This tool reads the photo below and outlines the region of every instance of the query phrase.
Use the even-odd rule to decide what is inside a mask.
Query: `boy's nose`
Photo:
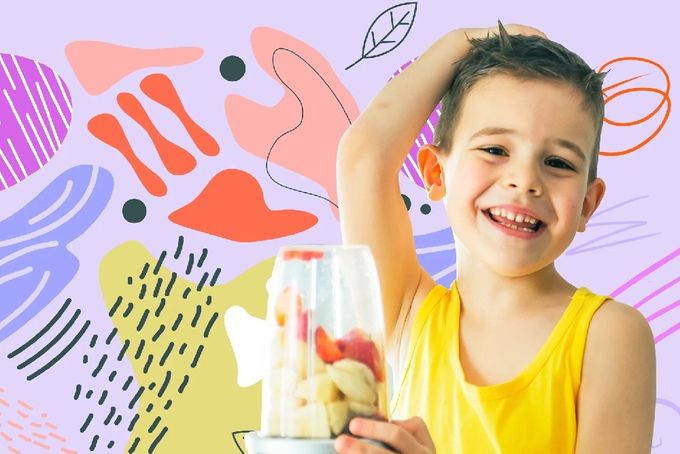
[[[522,170],[518,170],[506,176],[505,186],[510,190],[514,191],[525,192],[535,196],[539,196],[542,194],[543,190],[542,184],[539,177],[536,172],[530,169],[524,169]]]

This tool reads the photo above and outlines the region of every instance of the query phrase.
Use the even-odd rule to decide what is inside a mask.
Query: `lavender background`
[[[496,21],[530,24],[546,32],[550,38],[579,53],[593,68],[620,56],[642,56],[663,64],[673,81],[680,62],[672,43],[676,41],[676,18],[665,2],[649,1],[642,4],[622,4],[615,1],[554,3],[494,0],[475,5],[468,2],[420,1],[414,26],[400,47],[378,58],[364,60],[349,70],[343,69],[359,57],[365,33],[376,15],[398,2],[381,1],[344,3],[278,2],[133,2],[125,0],[106,4],[78,1],[67,3],[10,2],[2,6],[3,23],[0,29],[0,51],[39,60],[57,72],[70,88],[74,110],[71,128],[60,151],[41,171],[0,194],[0,220],[23,208],[63,171],[84,164],[102,167],[113,175],[114,185],[108,207],[87,231],[67,247],[81,264],[74,278],[54,301],[60,305],[65,296],[90,302],[92,320],[106,320],[97,273],[101,257],[114,246],[133,238],[143,243],[156,256],[180,235],[213,251],[205,266],[222,268],[220,282],[226,282],[275,253],[279,246],[294,243],[339,243],[339,224],[325,202],[277,187],[267,177],[262,160],[241,149],[233,139],[224,114],[224,98],[233,92],[269,106],[278,102],[283,90],[256,63],[250,44],[250,32],[259,25],[279,29],[309,44],[323,54],[362,110],[390,76],[407,61],[421,53],[435,39],[452,28],[492,26]],[[146,221],[138,225],[121,222],[120,209],[125,201],[145,194],[123,158],[87,133],[86,121],[115,105],[113,90],[93,97],[83,91],[65,57],[64,46],[71,41],[89,39],[145,48],[184,46],[202,47],[206,53],[197,62],[167,70],[194,118],[220,142],[223,152],[211,161],[202,160],[192,174],[167,179],[169,191],[165,198],[146,197],[148,212]],[[570,252],[558,261],[558,268],[573,284],[586,286],[598,293],[609,293],[680,247],[677,212],[679,127],[673,112],[661,133],[641,150],[619,157],[600,156],[599,175],[607,182],[607,193],[592,223],[641,221],[639,225],[599,243],[604,244],[647,235],[655,235],[577,254],[575,248],[595,237],[627,226],[598,226],[576,238]],[[193,199],[218,168],[240,168],[254,175],[266,191],[267,202],[272,209],[295,208],[318,215],[319,224],[300,234],[260,243],[238,243],[183,229],[166,221],[167,213]],[[680,333],[676,332],[657,343],[658,399],[653,452],[680,452],[680,367],[677,360],[680,349]],[[33,389],[6,359],[10,346],[0,341],[0,384],[30,398],[52,413],[65,415],[60,396],[48,387]],[[680,274],[679,259],[672,260],[616,297],[630,305]],[[428,216],[411,209],[414,232],[421,236],[447,227],[443,209],[436,205]],[[639,118],[637,106],[654,106],[659,99],[633,95],[627,101],[608,107],[607,113],[618,120]],[[246,75],[235,83],[219,78],[218,66],[225,55],[241,56],[246,65]],[[637,143],[635,132],[623,128],[605,128],[603,148],[619,148],[621,144]],[[164,111],[148,108],[166,135],[180,144],[187,140],[183,135],[172,136],[178,122]],[[653,321],[656,336],[680,322],[680,312],[671,310]],[[643,307],[647,316],[680,297],[678,288],[670,288],[663,302]],[[281,168],[302,190],[322,192],[318,184]],[[115,92],[137,90],[138,76],[125,78],[114,86]],[[69,381],[69,370],[57,369],[50,375],[53,386]],[[159,157],[148,154],[146,162],[161,169]],[[658,75],[651,75],[645,84],[661,88]],[[52,313],[36,316],[36,326],[45,324]],[[128,132],[130,140],[146,140],[141,129],[138,136]]]

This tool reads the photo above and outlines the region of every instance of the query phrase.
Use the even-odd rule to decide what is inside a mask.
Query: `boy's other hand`
[[[391,452],[414,454],[434,454],[436,450],[432,439],[424,421],[417,416],[406,420],[394,420],[390,422],[385,422],[362,418],[354,418],[350,423],[350,431],[357,436],[374,440],[380,441],[392,447],[393,452],[361,441],[356,438],[346,435],[342,435],[335,440],[334,449],[341,454],[387,454]]]

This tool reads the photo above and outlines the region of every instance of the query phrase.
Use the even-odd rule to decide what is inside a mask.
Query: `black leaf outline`
[[[347,70],[366,58],[375,58],[384,55],[399,46],[408,35],[414,23],[417,10],[417,2],[406,2],[394,6],[384,11],[371,23],[365,36],[362,51],[362,56],[356,61],[344,69]],[[383,18],[389,17],[390,24],[389,31],[377,41],[374,26]],[[390,39],[390,35],[401,26],[409,26],[399,40],[394,39]],[[370,54],[379,47],[385,44],[393,44],[386,50],[377,54]],[[411,15],[410,21],[404,22]],[[366,46],[371,46],[368,50]],[[395,14],[397,18],[395,23]]]

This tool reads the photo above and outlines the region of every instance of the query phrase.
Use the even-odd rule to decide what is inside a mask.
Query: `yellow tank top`
[[[393,398],[391,411],[393,419],[404,419],[418,415],[426,422],[439,453],[472,454],[501,453],[574,453],[577,432],[576,403],[580,384],[582,363],[588,326],[593,315],[600,305],[611,297],[592,293],[585,286],[576,290],[561,318],[533,361],[516,377],[508,382],[487,386],[477,386],[466,382],[458,356],[460,300],[455,280],[450,290],[440,285],[434,286],[417,312],[411,332],[401,383]]]

